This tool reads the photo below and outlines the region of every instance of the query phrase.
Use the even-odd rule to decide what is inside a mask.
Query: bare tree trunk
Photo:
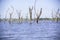
[[[38,23],[39,18],[38,16],[36,22]]]
[[[19,19],[19,23],[21,23],[21,21],[20,12],[18,17]]]
[[[24,21],[28,22],[28,12],[26,15],[26,20]]]
[[[1,21],[1,14],[0,16],[0,23]]]
[[[12,21],[12,13],[10,13],[10,17],[9,21],[10,25]]]
[[[36,11],[36,7],[35,9],[37,0],[35,0],[34,5],[34,17],[35,17]],[[35,22],[35,18],[34,18],[34,22]]]
[[[39,18],[41,16],[42,12],[42,7],[38,16],[37,14],[37,18],[36,21],[38,24]]]
[[[52,15],[51,13],[52,17],[52,22],[54,20],[53,13],[53,9],[52,11]]]
[[[11,24],[12,22],[12,15],[14,11],[13,5],[12,7],[11,5],[12,11],[12,13],[11,11],[9,15],[10,15],[9,23]]]
[[[59,15],[59,10],[60,12],[59,7],[56,14],[56,19],[57,23],[58,21],[59,16],[58,18]]]
[[[7,21],[7,14],[9,10],[9,8],[8,8],[5,15],[5,21]]]
[[[56,21],[58,22],[58,17],[56,18],[57,20]]]
[[[33,7],[31,8],[29,8],[30,20],[30,24],[32,20],[32,11]]]
[[[21,23],[21,10],[19,13],[18,10],[16,10],[16,11],[18,15],[18,22]]]

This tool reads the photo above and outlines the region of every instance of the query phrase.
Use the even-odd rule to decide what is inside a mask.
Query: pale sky
[[[21,17],[26,18],[27,14],[29,18],[29,7],[32,7],[33,6],[34,7],[34,2],[35,2],[35,0],[0,0],[0,13],[2,18],[5,18],[5,14],[7,18],[9,18],[9,12],[11,12],[12,10],[11,6],[13,6],[14,7],[14,12],[12,16],[13,18],[18,18],[18,16],[16,10],[21,11]],[[36,10],[39,12],[40,8],[42,8],[42,15],[41,15],[41,18],[44,18],[47,17],[47,18],[51,18],[51,14],[52,14],[52,9],[54,12],[53,13],[55,13],[59,7],[60,8],[60,0],[38,0],[36,1],[36,5],[35,5]],[[33,10],[33,13],[32,13],[33,15],[32,15],[34,19],[34,10]],[[7,12],[8,8],[10,8],[9,11]],[[27,13],[28,13],[28,14]],[[36,17],[36,16],[35,17]]]

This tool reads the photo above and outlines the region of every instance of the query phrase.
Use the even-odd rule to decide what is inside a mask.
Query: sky
[[[13,18],[18,18],[18,15],[16,11],[17,9],[19,13],[20,11],[21,13],[21,17],[26,18],[28,14],[28,19],[29,17],[29,6],[31,8],[33,5],[33,9],[34,7],[35,0],[0,0],[0,12],[1,18],[6,18],[4,17],[9,18],[9,12],[10,14],[13,10],[11,9],[14,8],[14,11],[12,15]],[[36,12],[40,13],[39,12],[42,7],[42,13],[41,18],[51,18],[52,16],[52,10],[54,15],[59,7],[60,9],[60,0],[36,0],[36,5],[35,6]],[[33,18],[37,16],[34,14],[34,9],[32,11],[32,16]],[[34,15],[35,15],[35,16],[34,17]]]

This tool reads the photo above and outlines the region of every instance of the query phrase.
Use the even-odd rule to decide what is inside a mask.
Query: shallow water
[[[0,22],[0,40],[60,40],[60,22],[56,22],[52,21],[54,22],[50,21],[39,21],[39,23],[38,24],[34,22],[31,23],[33,24],[29,24],[29,22],[19,23],[13,23],[9,24],[8,22]]]

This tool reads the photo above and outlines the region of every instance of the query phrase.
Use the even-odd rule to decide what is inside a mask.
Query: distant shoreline
[[[39,18],[39,20],[59,20],[60,22],[60,18]],[[6,21],[11,20],[9,18],[5,19],[6,18],[1,19],[0,17],[0,22],[2,20]],[[23,19],[23,21],[27,21],[28,20],[29,22],[30,19],[29,19],[24,18],[20,19],[21,22]],[[19,21],[20,20],[17,18],[12,18],[12,21],[17,21],[15,20]],[[32,19],[32,21],[37,19],[35,18],[36,19]]]

